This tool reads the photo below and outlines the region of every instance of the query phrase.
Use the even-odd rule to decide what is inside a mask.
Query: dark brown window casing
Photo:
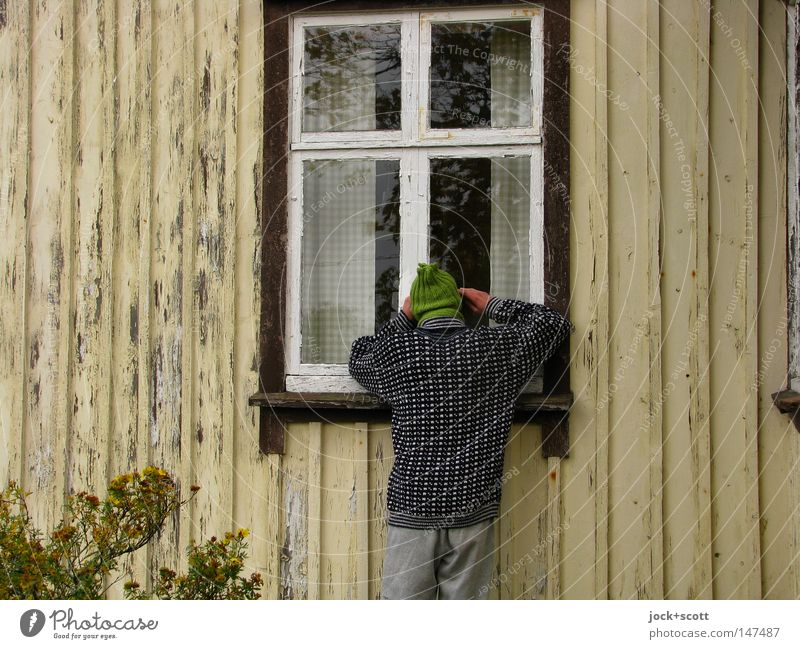
[[[371,395],[292,395],[285,392],[284,330],[285,326],[288,234],[287,175],[289,144],[288,120],[290,83],[289,56],[290,16],[302,13],[356,12],[373,13],[382,10],[422,10],[514,6],[522,10],[534,3],[465,1],[457,3],[338,0],[311,2],[307,0],[276,2],[265,0],[264,139],[264,162],[262,178],[261,253],[261,298],[259,344],[259,364],[260,392],[250,398],[250,404],[260,408],[260,450],[265,453],[283,453],[286,421],[337,417],[348,419],[388,419],[387,406]],[[544,253],[544,304],[567,315],[569,302],[570,153],[569,122],[569,0],[544,0],[536,4],[543,7],[543,86],[542,111]],[[544,456],[566,457],[568,449],[567,414],[571,401],[569,377],[569,345],[568,340],[544,365],[543,395],[527,395],[518,402],[516,420],[541,422]]]

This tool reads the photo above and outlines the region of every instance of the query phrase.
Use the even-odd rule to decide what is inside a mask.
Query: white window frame
[[[295,17],[290,32],[290,66],[288,184],[287,300],[285,348],[286,368],[286,390],[293,392],[367,392],[349,373],[346,364],[301,364],[301,251],[303,216],[302,169],[305,160],[396,159],[400,161],[400,296],[408,295],[418,261],[429,261],[429,209],[415,209],[415,202],[429,203],[429,157],[479,157],[530,156],[530,301],[541,303],[544,299],[543,158],[541,133],[542,115],[542,8],[537,5],[524,8],[447,10],[440,12],[418,11],[347,14],[318,14]],[[531,19],[532,39],[531,54],[532,118],[530,127],[479,129],[427,129],[428,85],[419,81],[429,78],[430,48],[430,26],[433,22],[492,21]],[[303,110],[303,30],[307,27],[338,25],[366,25],[401,22],[401,128],[397,130],[305,133],[301,131]],[[543,391],[541,367],[523,391],[536,393]]]

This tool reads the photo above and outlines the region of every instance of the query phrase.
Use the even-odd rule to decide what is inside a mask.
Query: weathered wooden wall
[[[578,401],[571,415],[572,455],[563,465],[562,498],[568,529],[561,548],[562,597],[637,598],[794,598],[800,596],[798,492],[799,439],[786,418],[771,408],[770,393],[785,385],[787,364],[786,315],[785,36],[786,4],[777,0],[671,0],[639,2],[573,2],[573,203],[572,316],[580,330],[573,338],[572,384]]]
[[[65,494],[82,489],[101,491],[108,477],[156,462],[203,490],[152,549],[126,564],[142,582],[150,565],[181,564],[187,543],[242,526],[252,529],[249,566],[265,575],[264,597],[376,597],[379,589],[385,526],[385,487],[392,456],[388,424],[290,424],[285,456],[260,456],[256,413],[246,402],[257,389],[257,351],[262,154],[263,15],[259,0],[175,3],[155,1],[0,2],[0,364],[0,484],[15,477],[31,492],[36,521],[46,527],[58,519]],[[495,598],[800,598],[800,436],[770,405],[770,393],[786,385],[786,8],[782,0],[646,0],[575,0],[572,4],[572,242],[570,318],[574,321],[570,458],[542,460],[537,427],[515,425],[510,436],[502,517],[499,525]]]

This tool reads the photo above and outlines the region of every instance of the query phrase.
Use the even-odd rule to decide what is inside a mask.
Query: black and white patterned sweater
[[[401,310],[373,336],[362,336],[352,343],[349,365],[350,374],[369,391],[383,397],[391,406],[391,435],[396,459],[388,480],[388,524],[416,528],[462,527],[497,516],[501,499],[504,450],[513,415],[513,403],[539,364],[553,354],[570,332],[572,324],[559,313],[543,305],[492,296],[486,308],[487,315],[501,326],[469,328],[458,318],[443,316],[430,318],[418,327]]]

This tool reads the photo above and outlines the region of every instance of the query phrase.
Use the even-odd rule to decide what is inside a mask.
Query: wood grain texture
[[[545,599],[555,577],[549,572],[547,549],[547,533],[549,522],[546,511],[548,494],[547,461],[540,453],[540,437],[527,430],[527,426],[514,424],[509,433],[503,475],[503,492],[500,515],[495,522],[496,534],[495,560],[496,564],[490,595],[491,599]]]
[[[388,478],[394,459],[389,421],[382,422],[370,422],[368,430],[368,457],[369,467],[368,472],[369,504],[368,515],[369,537],[369,559],[368,563],[369,577],[369,599],[379,599],[387,530],[387,522],[386,518]]]
[[[31,4],[26,2],[6,4],[4,25],[0,29],[0,84],[4,119],[0,123],[0,240],[2,248],[2,261],[0,265],[0,306],[3,316],[0,320],[0,356],[4,369],[0,378],[0,457],[0,485],[4,485],[11,479],[21,482],[23,461],[23,432],[25,425],[25,403],[28,363],[25,332],[27,328],[26,301],[29,263],[27,237],[30,224],[29,181],[31,150],[30,139],[31,99]]]
[[[320,566],[321,516],[321,468],[322,463],[321,450],[321,432],[322,424],[318,422],[308,422],[308,432],[308,549],[307,572],[308,588],[307,599],[320,599]]]
[[[67,489],[69,494],[83,491],[102,492],[109,479],[108,472],[112,393],[113,264],[116,257],[116,203],[115,170],[117,122],[114,82],[116,75],[116,8],[114,4],[95,0],[77,2],[75,6],[75,132],[73,170],[74,197],[73,214],[75,235],[71,255],[77,261],[71,281],[74,298],[73,355],[70,369],[72,416],[68,439]]]
[[[634,5],[610,1],[608,16],[608,87],[618,93],[630,108],[625,111],[608,111],[610,147],[609,184],[618,189],[609,193],[609,234],[614,250],[609,260],[609,295],[613,396],[610,402],[610,424],[613,431],[609,443],[609,598],[641,599],[660,598],[663,594],[660,484],[662,443],[661,414],[660,347],[659,234],[658,186],[659,148],[657,117],[652,109],[652,97],[658,90],[657,44],[659,31],[657,5],[649,1]]]
[[[193,204],[194,134],[196,119],[197,80],[194,70],[195,25],[193,4],[176,4],[160,0],[153,2],[152,20],[157,29],[152,31],[152,171],[150,283],[148,289],[151,301],[149,454],[152,462],[179,476],[183,497],[188,496],[187,486],[196,479],[192,466],[192,432],[195,419],[194,404],[191,393],[194,383],[194,366],[192,357],[193,305],[192,275],[196,216]],[[184,550],[192,537],[192,508],[190,504],[168,522],[158,543],[154,546],[151,568],[167,565],[173,567],[186,565]]]
[[[569,525],[569,532],[562,534],[562,597],[606,599],[608,583],[608,507],[609,369],[609,317],[608,154],[608,112],[615,109],[601,88],[608,88],[607,47],[607,4],[605,0],[590,3],[574,3],[572,9],[574,25],[587,25],[587,29],[572,29],[570,49],[560,55],[569,57],[572,68],[570,89],[573,105],[581,108],[571,112],[571,137],[573,149],[571,176],[573,185],[571,241],[574,258],[571,264],[571,293],[573,305],[585,305],[581,308],[571,307],[570,317],[576,327],[571,362],[571,379],[576,401],[570,412],[570,427],[573,440],[570,450],[570,460],[561,464],[564,523]],[[593,70],[593,76],[585,75],[587,69]]]
[[[561,593],[560,560],[562,515],[561,510],[561,457],[548,457],[547,462],[547,500],[545,533],[544,540],[547,569],[547,576],[546,599],[553,600],[560,599]]]
[[[260,572],[264,578],[263,597],[277,597],[277,582],[275,575],[279,554],[278,527],[273,520],[273,505],[280,487],[280,456],[264,457],[258,447],[259,410],[247,406],[247,396],[258,390],[258,330],[260,303],[260,245],[259,238],[262,198],[261,173],[263,162],[263,139],[257,136],[264,129],[262,93],[264,81],[264,49],[262,7],[260,0],[242,0],[238,12],[238,68],[232,71],[238,78],[237,104],[230,108],[236,136],[236,156],[227,163],[235,175],[236,189],[234,218],[235,228],[234,278],[233,361],[233,391],[231,404],[233,408],[232,497],[234,528],[243,527],[249,529],[249,556],[245,566],[245,573]]]
[[[31,55],[30,177],[29,182],[28,261],[25,285],[25,342],[28,367],[24,401],[22,486],[32,492],[30,506],[33,519],[38,528],[51,529],[60,518],[65,498],[68,436],[71,424],[72,405],[69,401],[73,346],[72,278],[75,266],[73,254],[73,206],[74,114],[76,97],[74,93],[74,5],[66,2],[58,4],[40,2],[31,6],[31,41],[37,44]]]
[[[609,108],[605,95],[600,92],[600,87],[607,87],[608,71],[607,39],[608,25],[606,2],[598,0],[594,3],[596,34],[591,50],[595,57],[599,83],[593,90],[592,102],[597,127],[591,130],[588,144],[593,152],[595,191],[591,195],[589,220],[592,265],[589,287],[593,307],[591,320],[592,328],[586,335],[587,353],[581,356],[587,365],[590,384],[588,397],[593,401],[586,405],[597,413],[593,449],[585,449],[584,454],[588,453],[588,475],[579,483],[590,491],[587,497],[594,497],[595,530],[593,558],[595,564],[583,569],[594,574],[593,596],[597,599],[608,599],[608,524],[609,502],[608,484],[609,472],[609,367],[609,243],[608,112]],[[570,551],[569,561],[565,550],[565,571],[577,561],[580,553]],[[566,589],[570,582],[566,580],[561,589]],[[563,464],[562,469],[569,471],[569,465]],[[567,493],[566,484],[562,489]]]
[[[320,519],[314,522],[312,529],[317,535],[312,542],[309,536],[309,458],[310,454],[309,437],[317,432],[310,430],[307,424],[289,424],[287,430],[287,449],[281,460],[282,490],[277,505],[282,513],[280,525],[280,561],[279,565],[280,587],[279,598],[284,599],[308,599],[308,554],[309,546],[313,547],[321,563],[324,550],[320,550],[322,529]],[[315,588],[318,592],[328,580],[321,576]],[[314,487],[312,499],[320,493],[323,487],[321,483]],[[324,505],[314,507],[322,510]]]
[[[194,66],[197,119],[193,123],[196,161],[193,167],[193,211],[194,249],[191,270],[192,369],[188,392],[192,401],[192,469],[201,488],[194,506],[192,535],[202,539],[231,530],[233,513],[234,389],[235,268],[237,139],[236,134],[236,108],[238,100],[239,36],[239,0],[225,2],[195,3]]]
[[[710,21],[709,9],[698,3],[664,2],[661,9],[662,37],[660,52],[661,92],[652,100],[660,124],[661,160],[662,216],[664,223],[664,240],[669,243],[671,253],[663,255],[661,274],[663,329],[663,386],[664,472],[663,483],[664,521],[664,577],[666,598],[711,598],[710,457],[708,419],[708,272],[706,259],[708,212],[708,53]]]
[[[716,18],[711,28],[711,56],[710,99],[709,270],[711,485],[713,598],[758,599],[761,595],[757,473],[757,404],[752,382],[756,372],[757,240],[758,44],[757,3],[722,0],[714,5]]]
[[[644,598],[664,599],[663,550],[663,505],[662,500],[663,478],[663,403],[666,395],[662,382],[662,331],[660,270],[663,262],[660,234],[661,229],[660,160],[659,116],[648,107],[645,129],[647,184],[646,204],[647,224],[647,247],[643,250],[649,261],[646,271],[648,308],[652,308],[647,337],[649,356],[648,367],[649,401],[646,419],[649,441],[648,471],[650,484],[650,494],[644,514],[645,550],[649,555],[650,573],[646,578],[649,583],[644,584]],[[643,75],[647,100],[660,90],[659,52],[660,48],[660,27],[659,0],[651,0],[646,3],[645,26],[646,41],[645,68]]]
[[[116,117],[114,169],[114,191],[118,214],[114,241],[115,255],[112,267],[113,292],[112,299],[111,382],[113,397],[109,427],[107,475],[111,477],[143,468],[148,464],[150,352],[151,308],[148,287],[150,283],[150,215],[152,174],[151,95],[152,54],[151,45],[152,8],[150,0],[137,0],[118,6],[116,48],[116,102],[118,113]],[[150,550],[145,549],[121,562],[119,573],[130,576],[143,586],[148,583],[147,558]],[[123,597],[122,580],[110,594],[115,598]]]
[[[72,388],[70,398],[72,412],[68,446],[67,487],[69,493],[84,491],[96,492],[108,483],[107,473],[111,394],[112,286],[113,262],[116,256],[115,243],[117,194],[115,190],[116,122],[114,78],[116,74],[116,13],[115,4],[95,0],[76,2],[75,39],[75,133],[73,167],[73,228],[75,233],[71,254],[76,263],[72,277],[74,302],[74,323],[72,329],[74,352],[70,369]]]
[[[359,470],[365,470],[356,453],[359,438],[363,439],[363,434],[366,424],[362,422],[352,422],[348,425],[324,424],[321,447],[324,464],[322,471],[322,495],[321,554],[320,567],[322,578],[320,593],[322,599],[355,599],[362,596],[367,582],[358,575],[365,558],[358,544],[363,537],[362,527],[368,522],[359,519],[364,507],[360,501],[367,498],[367,493],[359,493],[358,488],[363,479],[358,476]]]

